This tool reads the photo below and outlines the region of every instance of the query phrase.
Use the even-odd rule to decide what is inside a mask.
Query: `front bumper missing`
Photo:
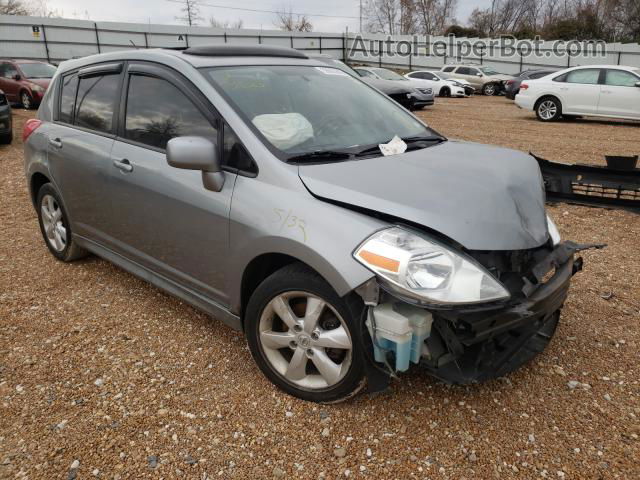
[[[582,269],[582,258],[576,258],[575,253],[588,248],[600,248],[605,245],[581,245],[570,242],[564,242],[538,259],[532,268],[518,298],[506,304],[470,306],[443,310],[428,309],[433,318],[429,334],[424,340],[419,363],[434,376],[448,383],[465,384],[480,382],[505,375],[518,368],[544,350],[554,333],[559,319],[561,309],[567,296],[572,276]],[[381,365],[379,347],[385,348],[387,357],[383,363],[390,376],[395,374],[395,357],[387,342],[377,342],[375,333],[369,328],[373,339],[372,344],[378,369]],[[384,293],[378,296],[382,303],[403,301]],[[358,291],[365,300],[366,291]],[[369,306],[372,297],[369,291]]]

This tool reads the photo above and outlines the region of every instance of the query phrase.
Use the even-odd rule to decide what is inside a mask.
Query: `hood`
[[[515,250],[539,247],[547,241],[548,235],[544,204],[545,197],[541,174],[537,162],[533,157],[518,151],[467,142],[448,141],[439,145],[398,155],[326,164],[299,166],[299,176],[310,192],[316,197],[373,210],[415,223],[436,231],[454,240],[469,250]]]
[[[404,85],[398,85],[399,82],[388,80],[369,78],[371,77],[360,77],[360,80],[379,90],[388,95],[393,94],[410,93],[414,91],[413,87],[408,84]]]
[[[47,89],[51,81],[51,78],[28,78],[24,79],[31,83],[33,83],[46,89]]]

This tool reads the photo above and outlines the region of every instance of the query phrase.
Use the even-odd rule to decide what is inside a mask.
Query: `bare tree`
[[[309,19],[304,15],[296,15],[296,19],[290,9],[289,11],[284,10],[276,13],[277,18],[273,25],[285,31],[290,31],[309,32],[313,30],[313,26]]]
[[[23,0],[8,0],[0,2],[0,14],[5,15],[29,15],[33,13],[31,8],[28,7]]]
[[[228,20],[221,21],[212,16],[208,19],[211,27],[227,29],[241,29],[243,26],[243,20],[239,19],[233,22],[231,22]]]
[[[200,13],[200,9],[197,0],[180,0],[185,5],[181,8],[182,16],[174,17],[178,20],[186,23],[187,25],[192,26],[197,25],[197,23],[204,20]]]
[[[366,18],[366,30],[373,33],[404,34],[412,34],[416,33],[427,34],[441,34],[450,24],[455,22],[454,18],[458,0],[367,0],[364,6],[364,14]]]

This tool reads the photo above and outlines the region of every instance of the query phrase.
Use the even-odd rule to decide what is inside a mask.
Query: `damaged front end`
[[[367,318],[365,323],[371,338],[372,366],[369,384],[372,391],[383,389],[391,376],[408,369],[412,363],[422,365],[434,376],[448,383],[465,384],[480,382],[505,375],[519,367],[544,350],[554,333],[569,287],[571,277],[582,269],[582,258],[576,257],[576,253],[587,248],[600,248],[605,245],[580,245],[569,241],[552,245],[551,241],[546,245],[535,249],[514,251],[471,251],[466,253],[484,268],[508,290],[509,298],[484,303],[451,305],[423,302],[401,294],[380,276],[371,280],[357,290],[367,306]]]

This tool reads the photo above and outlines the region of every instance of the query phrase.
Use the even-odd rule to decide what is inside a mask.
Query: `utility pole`
[[[363,6],[362,4],[362,0],[360,0],[359,18],[359,33],[362,33],[362,10]]]

